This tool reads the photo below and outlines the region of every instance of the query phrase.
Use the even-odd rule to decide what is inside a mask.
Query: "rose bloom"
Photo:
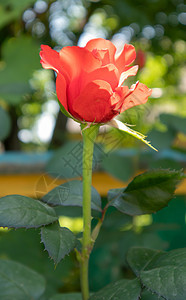
[[[42,45],[40,55],[43,68],[48,69],[52,69],[57,72],[56,87],[57,96],[61,104],[70,115],[78,121],[83,122],[105,123],[110,121],[116,116],[126,110],[134,106],[145,103],[151,94],[151,90],[147,88],[144,84],[138,82],[129,88],[123,84],[128,77],[136,75],[139,66],[130,66],[136,57],[135,48],[131,45],[125,44],[122,53],[116,56],[116,47],[108,40],[99,38],[90,40],[85,47],[72,46],[64,47],[59,53],[46,45]]]

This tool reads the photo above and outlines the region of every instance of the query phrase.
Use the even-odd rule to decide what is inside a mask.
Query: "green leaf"
[[[160,265],[162,266],[175,265],[175,266],[180,265],[184,265],[186,268],[186,248],[181,248],[183,249],[179,249],[173,250],[164,254],[164,256],[159,257],[155,264],[152,265],[155,267],[156,267]],[[186,280],[186,277],[185,278]],[[186,289],[186,286],[185,287]]]
[[[23,227],[28,228],[35,228],[52,223],[58,219],[54,209],[45,204],[40,201],[27,197],[19,195],[9,195],[0,199],[0,226],[4,227],[15,228],[19,228]]]
[[[94,294],[90,297],[90,300],[115,300],[113,299],[122,300],[138,300],[140,296],[141,288],[139,281],[137,279],[131,280],[122,279],[114,283],[112,283],[102,289]]]
[[[148,290],[156,294],[164,299],[171,300],[181,300],[186,299],[186,248],[181,249],[173,250],[167,253],[161,253],[157,254],[151,250],[136,248],[130,251],[132,251],[129,256],[128,261],[131,265],[132,260],[132,267],[134,270],[139,263],[139,267],[137,267],[139,273],[137,273],[143,286]],[[145,252],[147,259],[145,266]],[[141,258],[143,261],[143,267],[141,268],[142,264],[141,263]],[[153,255],[150,259],[150,252]]]
[[[9,134],[11,127],[11,120],[9,115],[1,106],[0,108],[0,141],[4,140]]]
[[[48,252],[51,258],[54,260],[55,264],[57,264],[68,254],[75,248],[77,241],[76,237],[75,236],[69,229],[65,228],[61,228],[58,223],[55,223],[41,228],[41,241],[45,244],[45,248]]]
[[[168,203],[172,198],[177,185],[183,177],[181,171],[177,171],[163,170],[159,169],[157,170],[149,171],[135,177],[129,184],[126,188],[116,189],[111,189],[108,193],[108,197],[109,205],[115,207],[122,212],[126,214],[133,215],[137,215],[148,214],[153,213],[159,210],[168,205]]]
[[[140,274],[140,278],[142,282],[143,285],[148,289],[155,293],[159,296],[161,296],[165,299],[170,300],[181,300],[186,299],[186,266],[180,264],[179,266],[169,265],[171,266],[161,267],[161,266],[151,270],[145,271],[144,271]]]
[[[82,295],[79,293],[67,293],[65,294],[57,294],[50,298],[50,300],[82,300]]]
[[[163,255],[164,255],[165,252],[157,250],[145,248],[133,247],[128,251],[127,257],[127,261],[129,265],[133,271],[137,276],[139,275],[141,271],[151,268],[151,266],[156,259]]]
[[[102,168],[107,172],[113,176],[121,180],[125,181],[132,177],[133,173],[134,175],[135,166],[134,155],[133,150],[132,152],[131,149],[128,151],[118,150],[111,153],[106,156],[106,154],[104,157],[101,164]]]
[[[157,296],[159,295],[153,294],[149,291],[148,290],[144,290],[141,295],[141,296],[140,300],[164,300],[164,298]]]
[[[13,261],[4,260],[0,260],[0,299],[5,300],[15,299],[24,300],[34,300],[38,299],[43,293],[45,289],[45,281],[43,277],[34,271],[27,267],[23,265]]]
[[[58,186],[51,191],[42,198],[43,201],[49,204],[55,205],[56,206],[60,205],[61,206],[78,206],[82,207],[83,195],[83,186],[82,181],[78,180],[72,180]],[[93,186],[91,189],[91,205],[92,209],[96,210],[101,211],[101,198],[99,194],[96,189]]]

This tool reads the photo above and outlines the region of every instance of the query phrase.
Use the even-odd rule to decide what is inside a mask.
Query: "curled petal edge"
[[[122,122],[118,120],[114,119],[111,120],[111,121],[106,124],[111,126],[127,133],[140,140],[151,148],[156,151],[159,151],[156,148],[151,145],[149,141],[145,140],[146,136],[141,133],[138,132],[132,129],[127,126]]]
[[[118,85],[119,87],[122,86],[123,82],[130,76],[135,76],[137,73],[138,69],[138,65],[134,65],[136,66],[131,67],[126,71],[122,72],[120,76],[119,85]]]

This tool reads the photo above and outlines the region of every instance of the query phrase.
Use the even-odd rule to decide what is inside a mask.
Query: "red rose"
[[[123,51],[119,56],[115,56],[116,50],[115,46],[109,41],[101,38],[90,40],[85,47],[71,46],[73,47],[64,47],[59,53],[48,46],[42,44],[40,55],[43,68],[48,69],[54,69],[57,73],[56,86],[57,96],[63,107],[76,119],[80,121],[100,123],[106,123],[125,110],[137,105],[145,103],[151,94],[151,90],[147,88],[144,84],[138,82],[129,89],[127,86],[122,86],[123,82],[130,76],[136,75],[139,66],[129,67],[136,57],[135,48],[131,45],[125,44]]]

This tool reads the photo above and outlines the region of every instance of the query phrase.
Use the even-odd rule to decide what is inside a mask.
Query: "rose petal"
[[[136,56],[135,47],[129,44],[125,44],[124,47],[123,51],[121,53],[117,58],[116,56],[115,62],[116,66],[118,69],[121,74],[124,70],[125,72],[125,67],[129,65],[135,60]]]
[[[65,109],[68,111],[67,97],[66,94],[66,81],[64,77],[63,78],[62,74],[58,73],[56,81],[56,91],[58,99]]]
[[[126,71],[122,73],[121,74],[119,82],[119,86],[121,86],[126,79],[130,76],[134,76],[136,75],[138,70],[138,66],[136,66],[138,65],[134,66],[130,68]]]
[[[128,86],[120,86],[122,87],[117,87],[115,90],[115,92],[117,92],[123,100],[129,93],[129,89]]]
[[[41,61],[40,61],[43,67],[43,68],[48,69],[52,69],[56,71],[57,72],[62,71],[60,67],[60,63],[59,54],[58,52],[50,48],[49,46],[45,45],[41,45],[41,49],[40,53]]]
[[[110,64],[109,65],[99,68],[89,73],[85,72],[81,72],[81,76],[75,78],[70,82],[68,90],[68,103],[72,104],[74,99],[77,98],[84,89],[88,83],[89,83],[96,80],[101,80],[105,81],[105,80],[109,83],[113,90],[118,86],[119,76],[117,68],[114,65]]]
[[[105,81],[101,80],[96,80],[93,82],[88,83],[84,89],[79,96],[74,100],[70,109],[71,114],[73,115],[75,114],[81,117],[81,120],[86,120],[87,122],[91,122],[100,123],[105,122],[105,120],[110,113],[111,115],[111,105],[110,100],[109,100],[112,94],[112,89],[109,83]]]
[[[129,90],[129,95],[125,97],[121,110],[121,113],[126,110],[134,106],[135,106],[146,103],[148,99],[152,92],[147,86],[141,83],[137,82],[137,83],[131,92],[131,90]]]
[[[108,49],[109,53],[109,62],[113,63],[112,62],[114,61],[115,51],[116,53],[116,48],[113,43],[108,40],[107,40],[100,38],[96,38],[98,39],[93,39],[88,42],[85,47],[85,49],[90,50],[88,51],[93,51],[95,49],[103,51],[104,50]]]
[[[111,86],[113,90],[118,86],[119,78],[118,70],[117,69],[113,64],[109,64],[109,65],[104,66],[93,71],[94,72],[84,74],[83,83],[83,88],[90,82],[96,80],[103,80],[108,82]]]
[[[123,104],[123,102],[125,98],[128,94],[129,93],[129,89],[128,86],[121,86],[123,87],[118,87],[116,88],[114,93],[112,97],[112,107],[114,110],[119,112],[120,113],[121,108]]]
[[[60,56],[60,61],[61,67],[65,70],[68,75],[70,81],[77,77],[82,71],[83,70],[87,72],[90,72],[101,66],[101,64],[100,60],[96,59],[93,54],[86,49],[85,48],[81,48],[77,46],[69,46],[62,48],[62,49],[59,54]]]
[[[92,52],[92,54],[102,62],[102,66],[104,66],[108,64],[110,64],[111,60],[110,62],[109,50],[107,49],[102,50],[94,49],[90,52]],[[113,60],[112,61],[113,63]]]

